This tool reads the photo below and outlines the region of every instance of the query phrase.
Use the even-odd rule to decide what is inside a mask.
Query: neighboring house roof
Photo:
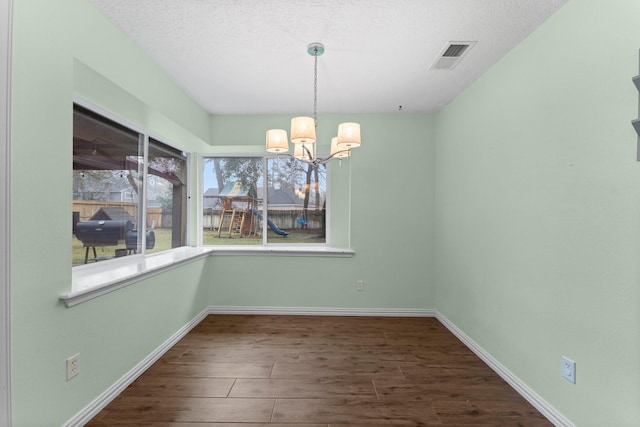
[[[102,207],[89,219],[94,220],[107,220],[128,221],[135,222],[135,220],[124,208],[118,207]]]
[[[205,191],[204,196],[206,198],[216,197],[219,193],[218,188],[210,188]]]
[[[295,193],[293,189],[289,188],[284,189],[280,189],[268,188],[268,206],[281,205],[286,205],[303,206],[304,200],[298,197]]]
[[[220,202],[218,196],[219,193],[218,188],[208,188],[203,195],[203,208],[217,208],[221,207]]]
[[[123,177],[115,176],[107,181],[111,184],[110,190],[111,192],[134,191],[131,185],[127,179]]]

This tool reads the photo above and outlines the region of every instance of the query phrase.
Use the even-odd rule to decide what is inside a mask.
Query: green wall
[[[387,115],[319,115],[318,141],[329,141],[340,121],[355,121],[361,124],[363,142],[341,166],[332,162],[331,189],[333,198],[330,212],[332,228],[331,242],[348,242],[343,221],[350,219],[350,246],[355,252],[354,258],[284,257],[215,257],[211,259],[213,271],[211,306],[244,306],[433,309],[433,253],[434,126],[431,118],[418,115],[391,114]],[[220,116],[212,118],[212,141],[218,145],[264,145],[265,133],[268,128],[288,128],[291,116]],[[364,279],[365,292],[356,292],[356,282]],[[347,189],[350,171],[350,195],[344,193]]]
[[[22,427],[56,426],[63,424],[207,307],[208,290],[205,260],[198,261],[74,307],[66,308],[57,298],[71,289],[71,262],[72,104],[75,95],[96,104],[189,150],[199,151],[209,138],[209,116],[182,92],[160,69],[147,59],[85,0],[14,0],[11,165],[11,335],[13,424]],[[65,381],[65,359],[80,352],[81,374],[70,382]]]
[[[437,116],[436,181],[436,308],[577,426],[636,426],[640,421],[640,267],[640,165],[636,160],[636,135],[629,122],[638,115],[638,94],[630,80],[638,71],[640,1],[572,0]],[[560,365],[563,354],[577,362],[577,384],[571,384],[561,377]]]

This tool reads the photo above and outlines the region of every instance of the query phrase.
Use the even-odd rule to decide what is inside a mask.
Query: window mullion
[[[262,156],[263,172],[263,185],[264,189],[263,193],[262,214],[263,219],[262,224],[262,244],[263,246],[267,244],[267,230],[268,208],[268,175],[267,158]]]
[[[138,174],[142,177],[141,182],[141,190],[139,196],[139,203],[141,207],[139,211],[138,226],[138,239],[141,250],[137,252],[144,254],[146,251],[146,232],[147,226],[146,222],[147,214],[147,184],[149,137],[147,134],[140,134],[140,143],[142,151],[142,161],[138,166]]]

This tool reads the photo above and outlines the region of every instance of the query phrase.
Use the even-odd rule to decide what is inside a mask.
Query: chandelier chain
[[[316,128],[318,124],[317,119],[317,73],[318,53],[318,49],[316,46],[314,49],[314,124]]]

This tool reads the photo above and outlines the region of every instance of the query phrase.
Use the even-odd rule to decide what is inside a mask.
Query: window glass
[[[186,182],[187,160],[185,154],[154,139],[149,139],[147,181],[147,210],[146,221],[147,225],[146,242],[147,252],[154,252],[179,247],[185,245],[186,226],[186,211],[187,199]],[[152,246],[150,239],[154,240]]]
[[[154,139],[145,144],[146,136],[78,105],[74,105],[73,134],[73,192],[72,211],[73,215],[72,262],[74,266],[140,253],[159,251],[184,245],[185,236],[186,184],[186,155]],[[146,233],[139,233],[139,229],[145,229]],[[145,170],[145,163],[150,166]]]
[[[203,226],[203,245],[227,245],[231,244],[248,245],[261,245],[263,241],[262,214],[264,196],[263,159],[258,157],[213,157],[204,159]]]
[[[267,242],[279,244],[284,243],[326,243],[326,169],[324,165],[313,165],[290,158],[267,158],[268,190],[267,195],[268,219]]]
[[[74,106],[73,133],[73,227],[72,264],[77,265],[128,254],[127,246],[121,244],[139,221],[141,198],[140,188],[142,181],[143,138],[140,134],[121,125],[78,106]]]
[[[314,166],[289,158],[237,157],[221,157],[204,158],[203,231],[203,245],[305,244],[326,243],[326,167]],[[265,172],[267,179],[262,179]]]

